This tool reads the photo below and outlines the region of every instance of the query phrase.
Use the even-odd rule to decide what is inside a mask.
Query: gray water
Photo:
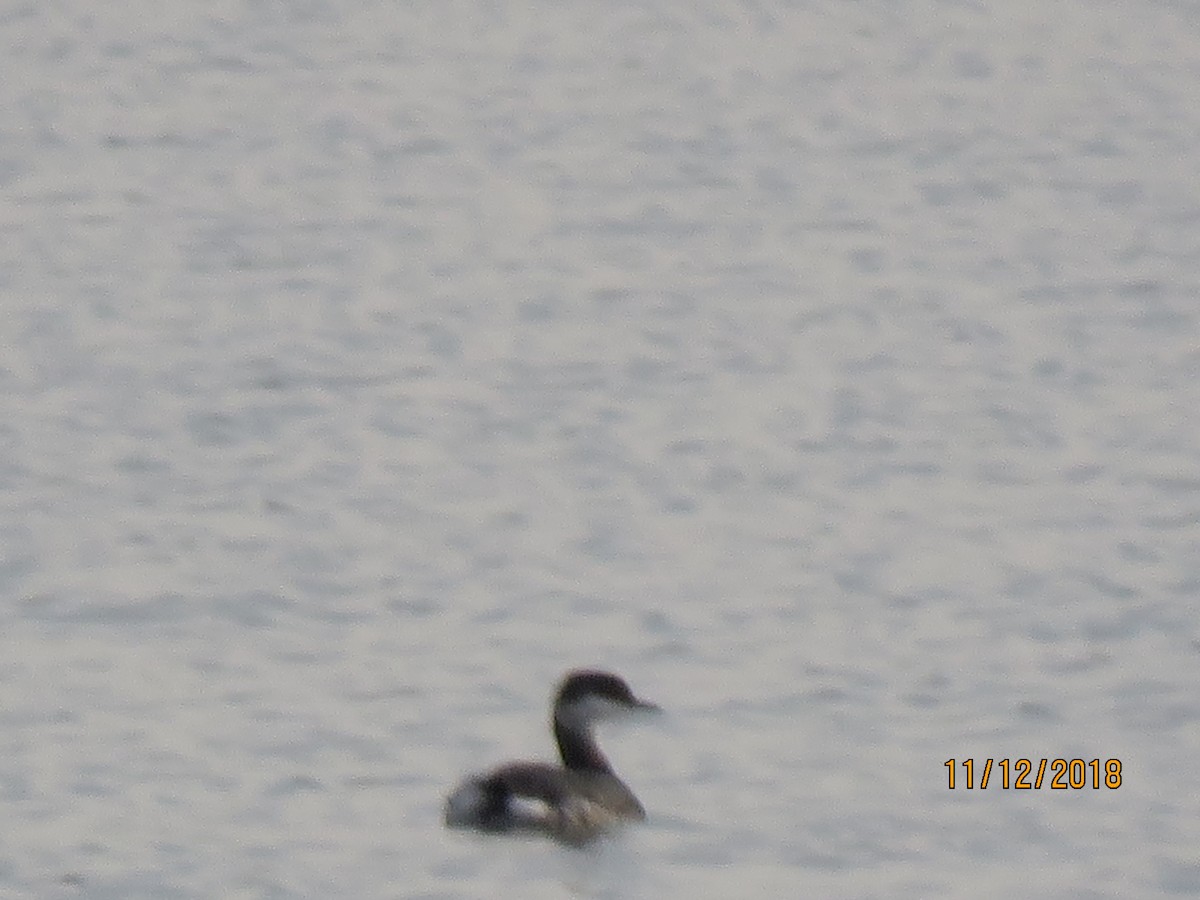
[[[1200,15],[1186,2],[961,2],[336,4],[331,2],[108,3],[11,3],[0,17],[0,397],[0,898],[596,897],[1117,898],[1200,894],[1200,629]],[[588,850],[446,832],[440,798],[460,775],[506,758],[550,756],[545,705],[555,679],[576,665],[608,666],[669,711],[659,721],[602,735],[616,765],[650,810],[650,822]],[[945,761],[1016,758],[1121,759],[1119,789],[948,790]]]

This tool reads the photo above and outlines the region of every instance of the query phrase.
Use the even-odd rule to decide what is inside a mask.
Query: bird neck
[[[609,773],[613,772],[611,767],[595,741],[590,726],[582,724],[578,725],[568,725],[556,714],[553,723],[553,729],[563,763],[566,769]]]

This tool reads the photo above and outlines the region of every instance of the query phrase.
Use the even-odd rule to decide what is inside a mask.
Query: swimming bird
[[[582,844],[621,823],[645,819],[645,811],[639,800],[616,774],[594,740],[593,726],[596,722],[625,717],[630,712],[659,710],[658,706],[637,698],[622,677],[598,670],[577,670],[567,673],[558,686],[552,708],[552,727],[563,765],[535,762],[509,762],[485,773],[468,777],[447,796],[444,809],[446,826],[472,828],[488,832],[538,831],[572,844]]]

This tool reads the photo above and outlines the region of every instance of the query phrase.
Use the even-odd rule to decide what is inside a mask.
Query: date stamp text
[[[977,764],[974,758],[952,759],[942,764],[948,769],[948,788],[986,789],[990,786],[997,786],[1004,790],[1038,790],[1044,787],[1055,790],[1118,789],[1122,783],[1122,764],[1120,759],[1043,759],[1036,761],[1025,758],[996,760],[989,758]]]

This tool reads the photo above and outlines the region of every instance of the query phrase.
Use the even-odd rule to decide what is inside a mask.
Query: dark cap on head
[[[574,702],[589,696],[593,696],[634,707],[649,709],[656,709],[655,705],[638,699],[623,679],[614,674],[598,670],[579,669],[569,672],[563,679],[557,692],[556,703],[561,704]]]

